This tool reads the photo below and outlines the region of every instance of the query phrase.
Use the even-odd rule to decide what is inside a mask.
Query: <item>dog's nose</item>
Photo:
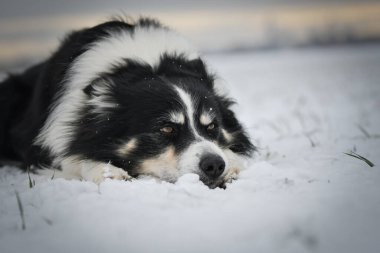
[[[220,176],[223,172],[225,168],[225,163],[223,159],[220,156],[212,154],[208,154],[201,158],[201,160],[199,166],[202,171],[211,179],[215,179]]]

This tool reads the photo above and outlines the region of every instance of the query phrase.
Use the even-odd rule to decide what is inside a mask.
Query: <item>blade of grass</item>
[[[23,207],[21,201],[21,200],[17,191],[15,191],[17,201],[20,215],[21,219],[22,226],[22,230],[25,230],[26,228],[24,214]]]
[[[360,131],[364,134],[366,138],[371,138],[371,136],[366,129],[359,124],[357,125]]]
[[[363,161],[369,165],[370,167],[374,167],[374,164],[370,161],[364,157],[359,155],[359,154],[356,153],[352,151],[349,153],[345,153],[345,152],[343,153],[347,155]]]
[[[56,169],[54,168],[53,174],[51,178],[51,180],[53,180],[55,176],[55,173]]]
[[[27,171],[29,182],[29,187],[32,188],[35,186],[35,181],[31,179],[30,172],[30,168],[28,165],[27,170]]]
[[[362,156],[360,156],[360,155],[355,153],[360,159],[364,161],[371,167],[375,166],[374,165],[373,163],[366,158]]]

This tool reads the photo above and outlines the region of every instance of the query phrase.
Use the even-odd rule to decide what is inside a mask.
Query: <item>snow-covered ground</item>
[[[380,45],[370,46],[259,52],[207,56],[208,61],[226,81],[232,94],[239,104],[235,109],[259,148],[259,152],[250,162],[249,168],[241,173],[240,178],[225,189],[209,190],[193,175],[186,175],[175,184],[146,179],[127,182],[109,180],[99,185],[90,182],[70,181],[59,179],[52,180],[32,175],[36,182],[35,187],[29,189],[28,176],[11,167],[0,169],[0,253],[39,252],[256,252],[380,252]],[[372,161],[376,166],[370,167],[362,161],[343,154],[350,151],[354,151]],[[25,217],[25,230],[22,229],[15,191],[19,194]]]

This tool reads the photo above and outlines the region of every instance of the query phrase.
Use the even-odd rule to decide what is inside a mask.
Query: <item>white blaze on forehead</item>
[[[176,89],[185,107],[186,112],[189,122],[190,127],[192,130],[197,140],[198,139],[203,139],[198,133],[196,130],[194,120],[194,108],[193,101],[191,97],[187,92],[182,89],[178,87],[174,88]]]
[[[40,145],[49,149],[51,153],[57,156],[62,155],[70,142],[73,138],[75,131],[75,127],[73,123],[78,120],[81,109],[85,104],[87,99],[83,89],[93,80],[103,73],[111,72],[115,65],[124,64],[126,59],[134,59],[148,64],[154,67],[158,65],[161,57],[164,53],[171,54],[182,54],[190,60],[200,57],[187,40],[176,33],[166,28],[146,27],[136,27],[133,33],[123,30],[113,31],[109,31],[109,35],[95,42],[88,46],[88,50],[76,58],[65,77],[63,90],[60,91],[61,95],[52,107],[49,115],[35,142]]]
[[[180,124],[184,124],[185,122],[185,117],[183,113],[179,112],[171,112],[169,115],[169,120],[174,123]]]

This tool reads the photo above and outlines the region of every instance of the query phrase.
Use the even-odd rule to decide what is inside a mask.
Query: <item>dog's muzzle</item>
[[[201,171],[202,171],[204,175],[201,179],[203,182],[211,188],[214,188],[220,186],[221,182],[220,177],[223,173],[225,169],[226,164],[222,157],[218,155],[214,154],[205,154],[200,160],[199,167]]]

